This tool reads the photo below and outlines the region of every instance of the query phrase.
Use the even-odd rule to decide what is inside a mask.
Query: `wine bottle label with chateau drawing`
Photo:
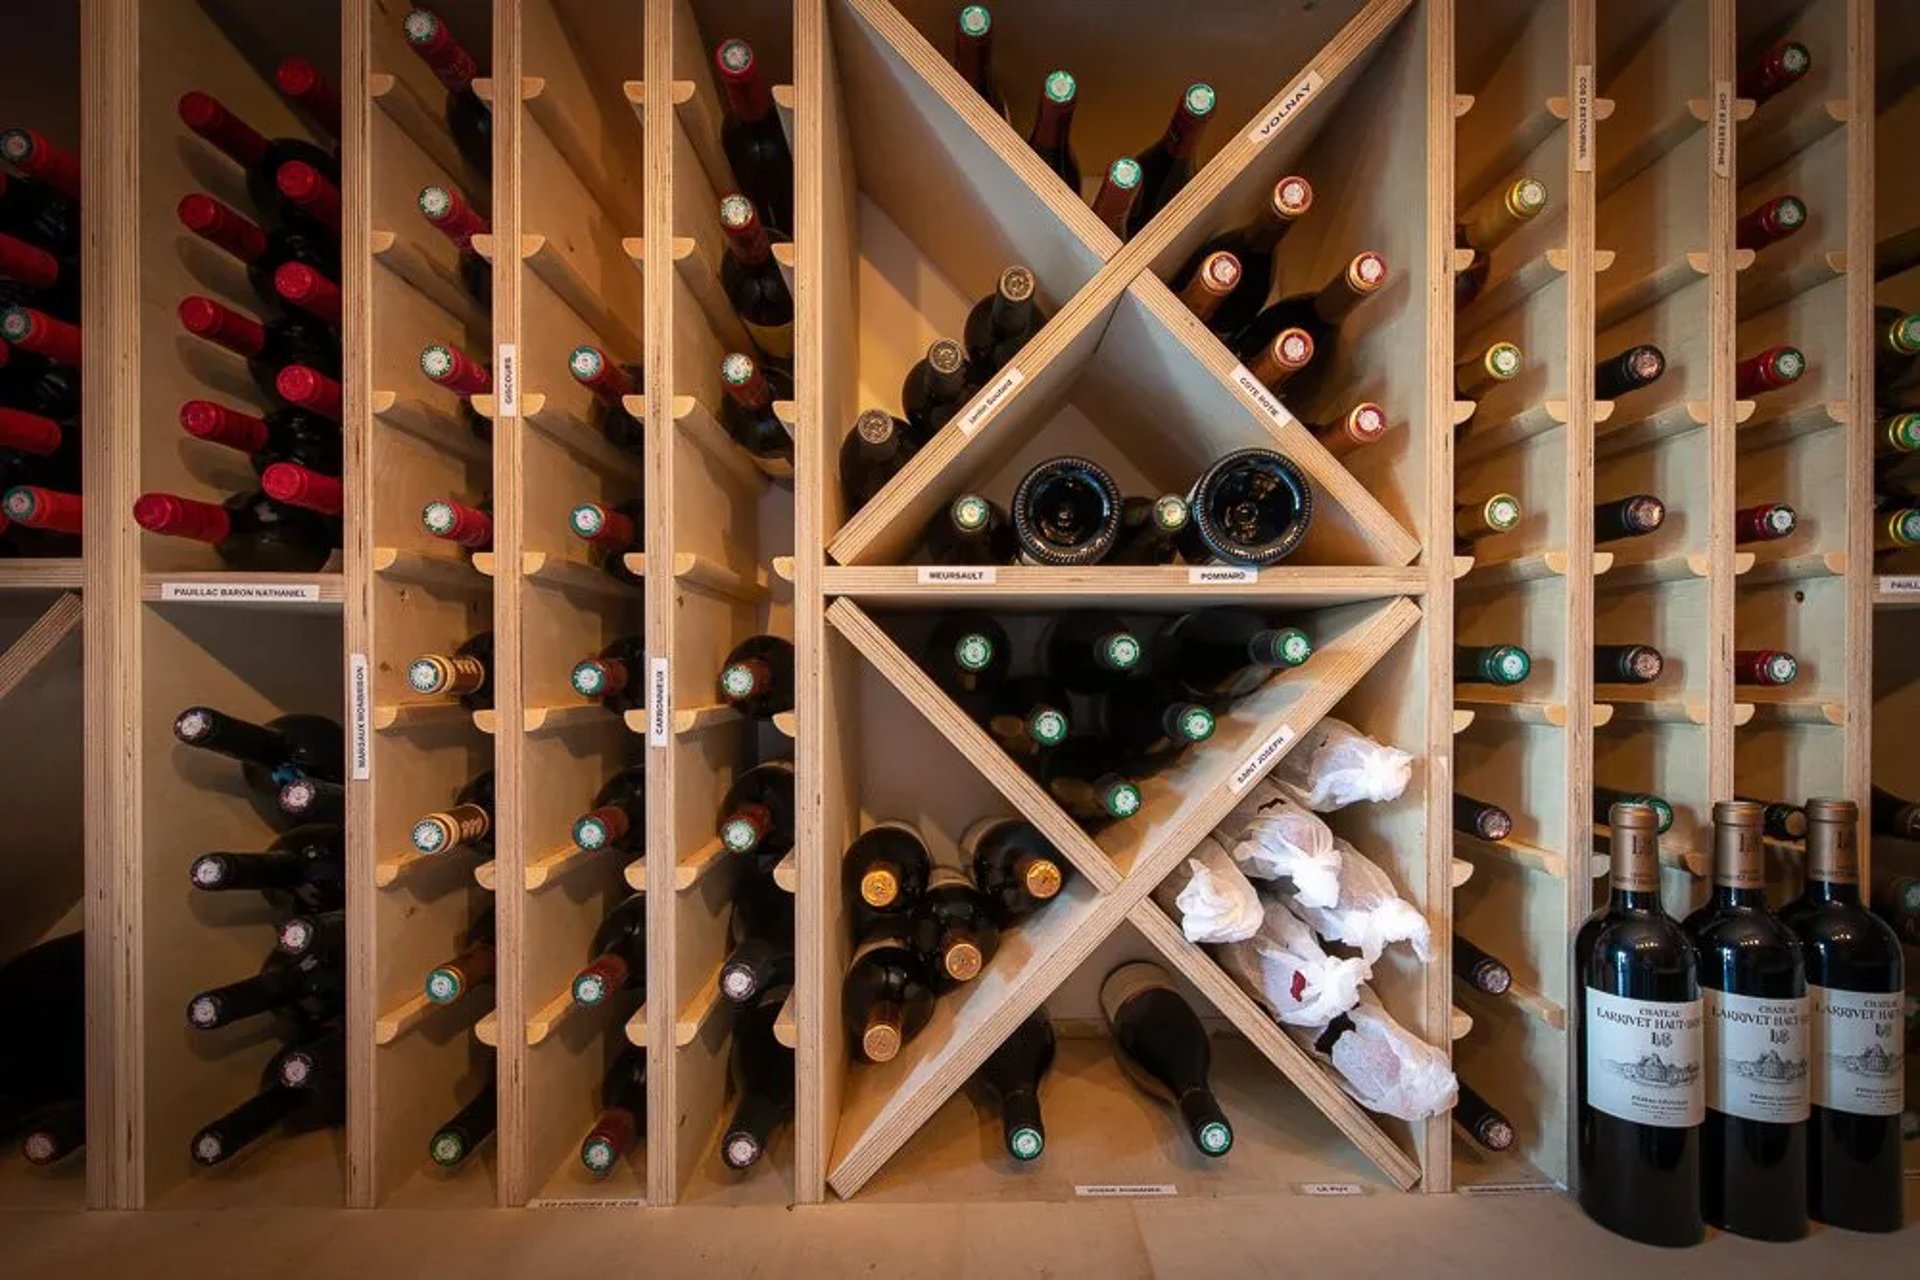
[[[1703,1123],[1705,1106],[1703,1005],[1699,1000],[1680,1002],[1656,1001],[1616,996],[1587,986],[1586,1052],[1588,1101],[1596,1109],[1632,1123],[1663,1127],[1691,1127]]]
[[[1806,998],[1758,997],[1724,992],[1702,986],[1707,1054],[1706,1105],[1725,1115],[1771,1123],[1793,1123],[1806,1120],[1810,1114],[1809,1083],[1808,1002]]]
[[[1904,1100],[1902,1028],[1902,992],[1873,993],[1834,989],[1811,984],[1808,988],[1811,1014],[1812,1102],[1828,1109],[1864,1115],[1891,1116],[1902,1113]]]

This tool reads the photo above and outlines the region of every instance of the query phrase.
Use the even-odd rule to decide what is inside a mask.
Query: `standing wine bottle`
[[[403,28],[409,46],[432,70],[447,92],[444,112],[449,131],[462,158],[483,176],[492,173],[492,120],[490,106],[479,98],[472,84],[481,73],[477,62],[439,16],[426,8],[415,8],[405,18]]]
[[[793,1116],[795,1087],[794,1051],[778,1043],[775,1027],[786,993],[774,990],[738,1016],[735,1023],[730,1060],[730,1072],[738,1101],[721,1141],[721,1157],[730,1169],[743,1170],[755,1165],[765,1153],[776,1130]]]
[[[1007,513],[985,496],[970,493],[960,495],[930,521],[921,541],[930,562],[941,565],[993,565],[1011,563],[1018,556],[1018,541]]]
[[[737,776],[722,799],[717,830],[725,849],[736,854],[751,854],[771,866],[791,848],[794,829],[794,776],[792,762],[786,759],[761,763]]]
[[[490,1064],[483,1073],[484,1083],[476,1095],[433,1133],[428,1144],[429,1156],[436,1166],[450,1171],[459,1169],[495,1132],[497,1121],[497,1083],[495,1073]]]
[[[962,834],[959,853],[970,870],[974,884],[985,897],[997,923],[1004,929],[1030,915],[1056,897],[1072,876],[1072,865],[1030,821],[1007,817],[991,817],[977,821]]]
[[[996,690],[983,726],[1014,762],[1030,772],[1036,769],[1040,755],[1068,738],[1072,726],[1068,697],[1063,686],[1043,676],[1031,675],[1006,680]]]
[[[1044,1149],[1045,1131],[1038,1099],[1039,1086],[1054,1062],[1056,1047],[1055,1033],[1043,1007],[1034,1011],[983,1063],[973,1078],[974,1088],[1001,1112],[1004,1146],[1010,1157],[1023,1163],[1038,1158]]]
[[[1593,679],[1600,683],[1649,684],[1659,679],[1664,669],[1664,655],[1654,646],[1639,644],[1602,644],[1594,646]]]
[[[1175,1105],[1198,1152],[1211,1158],[1226,1155],[1233,1143],[1233,1131],[1209,1086],[1210,1046],[1205,1028],[1163,969],[1151,963],[1135,962],[1119,966],[1102,982],[1100,1004],[1115,1044],[1117,1061],[1128,1078],[1141,1090]]]
[[[1062,614],[1050,624],[1040,650],[1044,671],[1072,692],[1091,695],[1117,691],[1126,688],[1142,667],[1146,654],[1142,641],[1117,614],[1099,610],[1077,610]]]
[[[646,778],[644,765],[632,765],[617,771],[596,792],[589,810],[572,824],[569,834],[577,847],[589,850],[616,848],[638,855],[644,852],[646,835]]]
[[[1492,1152],[1504,1151],[1512,1146],[1516,1136],[1511,1121],[1463,1081],[1458,1081],[1458,1098],[1453,1109],[1453,1120],[1481,1147]]]
[[[1900,1038],[1904,977],[1901,946],[1893,930],[1861,906],[1858,882],[1857,809],[1851,801],[1812,798],[1807,803],[1806,881],[1800,897],[1779,914],[1801,943],[1810,1006],[1811,1116],[1808,1127],[1808,1211],[1815,1220],[1852,1231],[1896,1231],[1902,1224],[1902,1162],[1900,1125],[1904,1088]]]
[[[1483,994],[1497,996],[1506,994],[1512,988],[1513,978],[1510,968],[1502,961],[1456,933],[1453,942],[1453,973],[1455,980]]]
[[[341,269],[338,243],[315,227],[298,225],[266,229],[217,199],[200,192],[183,197],[176,210],[180,223],[192,232],[246,264],[251,285],[263,302],[272,302],[277,295],[272,282],[279,267],[289,262],[308,266],[329,280],[339,281]]]
[[[861,833],[849,846],[842,860],[841,878],[843,898],[859,916],[868,913],[903,913],[912,909],[925,891],[932,869],[931,857],[920,834],[906,823],[882,822]]]
[[[963,331],[970,378],[982,385],[1006,365],[1044,325],[1047,319],[1035,298],[1037,282],[1031,269],[1015,264],[1001,271],[994,293],[976,303],[970,312]]]
[[[1498,492],[1485,498],[1462,503],[1456,506],[1454,527],[1456,546],[1471,549],[1481,539],[1512,531],[1523,520],[1524,512],[1518,497],[1510,493]]]
[[[1064,812],[1090,830],[1138,815],[1143,805],[1140,787],[1125,774],[1127,763],[1109,742],[1090,735],[1075,735],[1039,757],[1039,781]]]
[[[316,230],[312,219],[294,202],[284,197],[277,182],[280,169],[290,163],[304,163],[329,180],[338,181],[340,171],[334,157],[308,140],[292,138],[267,139],[210,95],[194,90],[182,96],[177,105],[179,118],[195,133],[218,148],[243,169],[248,193],[256,212],[280,224]]]
[[[1736,368],[1735,392],[1738,398],[1747,399],[1791,385],[1803,376],[1807,368],[1806,358],[1798,348],[1786,345],[1776,345],[1740,361]]]
[[[726,115],[721,128],[721,145],[740,189],[753,201],[770,230],[791,236],[793,228],[793,161],[787,138],[774,107],[770,90],[760,70],[750,43],[734,37],[719,44],[714,56],[725,98]]]
[[[1753,100],[1756,105],[1763,104],[1804,77],[1812,67],[1811,55],[1806,45],[1796,40],[1784,39],[1771,46],[1763,56],[1740,69],[1736,92],[1741,97]]]
[[[602,648],[597,655],[575,663],[568,679],[574,692],[583,698],[597,700],[610,711],[618,715],[645,708],[647,695],[646,678],[647,667],[644,635],[625,635],[617,638]]]
[[[1505,808],[1456,792],[1453,799],[1453,829],[1487,841],[1503,841],[1512,834],[1514,823],[1511,815]]]
[[[973,381],[964,349],[952,339],[939,339],[931,344],[925,356],[910,369],[903,382],[902,393],[903,414],[913,430],[913,436],[921,445],[932,438],[965,403],[970,395]]]
[[[409,687],[414,693],[436,697],[456,697],[467,710],[476,711],[491,709],[494,704],[494,639],[492,630],[477,633],[464,640],[450,654],[432,653],[419,656],[408,666],[406,678]]]
[[[430,501],[422,509],[421,523],[424,531],[434,537],[459,547],[470,559],[473,553],[491,551],[493,541],[493,523],[490,512],[490,501],[475,506],[447,499]]]
[[[1527,650],[1518,645],[1501,643],[1488,645],[1456,645],[1454,659],[1456,684],[1486,684],[1501,687],[1509,687],[1525,681],[1531,673],[1531,657]]]
[[[779,886],[770,875],[754,875],[744,878],[734,893],[730,930],[733,946],[720,967],[719,986],[722,995],[736,1006],[751,1003],[770,991],[791,985],[794,979],[794,896]]]
[[[791,370],[794,347],[794,300],[783,275],[772,255],[771,239],[752,201],[740,194],[728,194],[719,203],[719,223],[727,245],[721,266],[721,281],[728,300],[766,361]]]
[[[647,967],[647,927],[645,894],[636,892],[608,912],[596,929],[588,949],[589,961],[573,978],[570,989],[573,1002],[583,1006],[596,1006],[625,991],[645,992]]]
[[[1186,499],[1176,494],[1166,494],[1158,497],[1130,496],[1123,500],[1120,528],[1106,562],[1119,565],[1154,565],[1172,563],[1178,554],[1178,537],[1190,522],[1190,512]]]
[[[911,435],[909,424],[880,409],[866,409],[859,414],[852,429],[842,441],[839,459],[839,471],[843,498],[848,514],[857,513],[910,461],[918,447]]]
[[[1894,307],[1876,306],[1874,315],[1875,335],[1875,389],[1884,393],[1914,369],[1916,356],[1920,356],[1920,314],[1911,314]]]
[[[758,635],[741,642],[728,655],[718,676],[719,696],[743,715],[762,721],[792,709],[794,704],[794,649],[791,641],[779,636]]]
[[[644,453],[644,423],[627,408],[627,398],[642,395],[645,373],[640,365],[616,363],[601,349],[588,343],[572,348],[568,361],[569,372],[576,382],[588,389],[594,396],[593,414],[602,437],[615,447],[636,455]]]
[[[1769,1240],[1793,1240],[1806,1234],[1806,1122],[1809,1116],[1808,1003],[1801,949],[1795,935],[1768,910],[1765,898],[1762,805],[1738,800],[1715,803],[1714,893],[1710,901],[1686,918],[1683,926],[1698,952],[1705,1025],[1706,1111],[1701,1154],[1703,1216],[1708,1223],[1740,1235]]]
[[[256,1015],[270,1014],[306,1025],[318,1025],[339,1016],[345,1005],[345,972],[336,958],[311,955],[296,959],[276,951],[269,956],[259,975],[196,993],[187,1004],[187,1025],[197,1030],[213,1030]]]
[[[1666,357],[1660,348],[1651,344],[1638,344],[1596,365],[1594,395],[1599,400],[1614,400],[1658,381],[1666,370]]]
[[[585,1170],[595,1177],[605,1177],[634,1149],[644,1135],[647,1106],[647,1052],[644,1046],[626,1046],[620,1050],[604,1074],[599,1091],[601,1109],[580,1148],[579,1159]]]
[[[338,425],[293,408],[282,408],[262,417],[205,400],[184,401],[178,413],[182,430],[196,438],[243,452],[258,475],[276,462],[291,462],[328,476],[338,476],[342,470],[343,444]]]
[[[1468,268],[1456,274],[1454,284],[1455,308],[1467,307],[1483,291],[1490,273],[1490,253],[1544,210],[1548,201],[1548,191],[1544,183],[1530,176],[1523,176],[1504,186],[1494,188],[1462,214],[1456,226],[1455,248],[1474,250],[1474,258]]]
[[[1248,448],[1225,453],[1201,473],[1189,492],[1190,521],[1180,540],[1181,555],[1191,564],[1215,562],[1256,569],[1275,564],[1293,553],[1308,534],[1314,506],[1312,489],[1304,472],[1286,456],[1269,448]]]
[[[908,943],[932,971],[935,992],[948,992],[976,978],[996,952],[1001,933],[988,901],[962,873],[950,868],[936,867],[929,876],[927,889],[913,906],[908,927]]]
[[[995,82],[992,54],[993,50],[991,14],[985,5],[971,4],[962,8],[958,14],[952,61],[956,70],[993,110],[1004,118],[1010,118],[1007,105]]]
[[[1660,498],[1650,494],[1637,494],[1598,504],[1594,509],[1594,535],[1596,543],[1605,543],[1649,534],[1659,529],[1665,521],[1666,509]]]
[[[791,400],[794,393],[790,375],[775,366],[758,364],[748,355],[737,352],[726,355],[721,365],[721,379],[726,395],[722,411],[722,425],[763,467],[778,475],[791,475],[794,440],[774,408],[775,400]]]
[[[1146,775],[1163,770],[1177,761],[1187,750],[1211,738],[1216,727],[1214,714],[1197,700],[1184,699],[1166,678],[1157,675],[1147,678],[1139,687],[1104,700],[1103,735],[1134,775]]]
[[[1631,805],[1649,808],[1656,814],[1656,834],[1666,834],[1672,827],[1675,815],[1672,805],[1662,797],[1650,793],[1621,790],[1596,784],[1594,790],[1594,823],[1604,825],[1609,821],[1612,808],[1621,805]]]
[[[489,908],[469,926],[462,939],[460,951],[431,969],[424,980],[425,995],[431,1003],[443,1006],[455,1003],[476,987],[492,982],[496,971],[496,954],[494,944],[495,923],[493,910]]]
[[[189,1151],[195,1163],[205,1168],[221,1165],[281,1125],[295,1132],[333,1127],[344,1123],[346,1102],[343,1073],[330,1073],[314,1088],[287,1086],[281,1079],[282,1054],[269,1059],[262,1071],[260,1092],[197,1131],[190,1140]]]
[[[1587,1214],[1607,1229],[1643,1243],[1672,1246],[1694,1244],[1702,1238],[1700,1136],[1705,1111],[1703,1010],[1693,944],[1660,905],[1657,817],[1646,805],[1616,805],[1611,811],[1611,894],[1609,903],[1580,926],[1575,946],[1580,988],[1577,1016],[1579,1200]]]
[[[1870,821],[1870,832],[1877,836],[1888,836],[1911,841],[1920,841],[1920,804],[1875,786],[1871,790]]]
[[[493,770],[488,769],[463,784],[448,809],[423,815],[410,829],[410,843],[419,854],[435,856],[466,849],[482,861],[493,858],[495,793]]]
[[[935,1001],[931,974],[924,960],[897,938],[884,933],[864,940],[854,953],[842,983],[842,1013],[852,1052],[857,1059],[873,1063],[890,1061],[931,1019]]]
[[[1249,609],[1220,605],[1173,618],[1156,639],[1154,669],[1174,681],[1179,694],[1216,710],[1252,693],[1277,673],[1304,664],[1312,654],[1312,640],[1299,627],[1271,625],[1264,616]]]
[[[1022,562],[1035,565],[1076,567],[1095,564],[1105,558],[1118,536],[1123,505],[1122,495],[1110,474],[1088,459],[1072,456],[1050,459],[1029,470],[1017,486],[1012,503],[1012,517]]]
[[[417,198],[417,206],[425,219],[450,240],[458,251],[458,274],[467,293],[484,309],[492,309],[492,265],[473,248],[472,240],[475,235],[492,233],[488,220],[474,210],[464,196],[446,185],[432,184],[422,188]]]
[[[1806,225],[1808,213],[1806,204],[1796,196],[1784,195],[1768,200],[1736,221],[1736,248],[1743,250],[1759,251],[1790,237]]]
[[[1286,296],[1265,309],[1250,323],[1236,350],[1244,357],[1255,354],[1285,328],[1301,328],[1310,336],[1317,359],[1292,380],[1293,395],[1303,406],[1316,403],[1327,370],[1334,364],[1334,354],[1343,324],[1358,305],[1382,290],[1389,279],[1388,263],[1380,254],[1369,251],[1356,254],[1339,274],[1317,291]]]
[[[1512,342],[1496,341],[1480,352],[1470,354],[1456,363],[1454,371],[1454,388],[1456,399],[1477,402],[1498,385],[1515,379],[1525,366],[1522,349]]]
[[[1779,540],[1788,537],[1796,531],[1798,526],[1797,511],[1785,503],[1764,503],[1735,511],[1734,526],[1736,543],[1741,545]]]
[[[260,724],[238,719],[204,705],[184,709],[174,720],[174,736],[183,744],[225,755],[241,763],[244,780],[256,798],[256,807],[278,827],[288,827],[278,808],[278,791],[284,783],[308,776],[331,782],[345,782],[345,739],[340,723],[324,716],[298,713],[280,716]]]
[[[1113,233],[1124,241],[1129,238],[1128,224],[1133,206],[1138,197],[1142,175],[1139,164],[1130,157],[1122,157],[1112,161],[1105,178],[1091,205],[1095,214]]]
[[[1239,269],[1229,291],[1215,307],[1208,325],[1230,349],[1237,349],[1241,336],[1263,307],[1272,288],[1277,248],[1290,230],[1312,207],[1315,190],[1305,177],[1289,174],[1278,179],[1255,221],[1215,236],[1204,244],[1170,282],[1177,292],[1188,290],[1205,273],[1204,267],[1217,253],[1231,253]]]
[[[1081,172],[1072,144],[1070,133],[1078,86],[1073,76],[1064,70],[1054,70],[1044,80],[1033,127],[1027,139],[1028,144],[1044,164],[1062,180],[1077,199],[1081,191]]]
[[[984,719],[994,692],[1007,676],[1011,660],[1011,645],[1005,629],[989,615],[976,611],[957,611],[940,616],[922,651],[923,661],[933,681],[974,720]]]
[[[189,883],[201,892],[232,892],[258,890],[275,906],[311,912],[328,912],[345,905],[344,834],[338,825],[307,824],[282,833],[263,850],[256,852],[211,852],[198,855],[189,866]]]
[[[1791,684],[1797,677],[1799,668],[1795,656],[1781,649],[1737,650],[1734,655],[1735,684],[1739,685],[1780,686]]]
[[[641,587],[645,582],[644,570],[628,567],[627,556],[644,552],[645,510],[643,498],[635,497],[615,503],[585,502],[572,507],[568,517],[568,530],[587,543],[589,559],[599,564],[613,578],[630,586]]]
[[[1135,235],[1184,188],[1194,174],[1194,153],[1218,102],[1214,89],[1206,83],[1194,83],[1186,89],[1162,137],[1136,156],[1142,175],[1140,193],[1128,217],[1128,239]]]
[[[136,501],[133,512],[136,523],[149,532],[207,543],[228,568],[246,572],[312,573],[321,569],[330,561],[339,542],[339,523],[319,513],[277,501],[263,492],[233,495],[220,505],[165,493],[146,493]]]

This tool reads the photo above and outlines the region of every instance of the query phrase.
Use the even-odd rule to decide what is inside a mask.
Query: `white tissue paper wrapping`
[[[1322,820],[1264,779],[1253,787],[1247,796],[1214,831],[1215,838],[1228,849],[1244,874],[1258,880],[1289,879],[1300,901],[1312,906],[1332,906],[1338,899],[1341,858],[1331,831]]]
[[[1282,791],[1315,812],[1331,812],[1360,801],[1384,802],[1399,797],[1410,781],[1412,758],[1407,752],[1376,742],[1339,719],[1325,717],[1303,736],[1303,740],[1276,765],[1271,776]]]
[[[1442,1051],[1418,1039],[1389,1016],[1370,989],[1362,987],[1358,1003],[1346,1013],[1354,1028],[1338,1037],[1327,1055],[1313,1049],[1326,1025],[1288,1028],[1295,1039],[1322,1061],[1329,1061],[1342,1087],[1366,1109],[1413,1122],[1452,1108],[1457,1098],[1457,1081]]]
[[[1219,964],[1281,1024],[1321,1026],[1354,1004],[1368,971],[1360,959],[1329,957],[1309,928],[1282,903],[1271,897],[1262,899],[1263,914],[1258,932],[1248,939],[1215,947],[1213,953]]]
[[[1294,894],[1287,899],[1288,906],[1323,938],[1358,948],[1369,970],[1388,946],[1395,942],[1407,942],[1422,963],[1431,959],[1430,926],[1420,911],[1400,897],[1388,874],[1344,840],[1334,837],[1334,845],[1341,857],[1338,900],[1331,906],[1314,906]]]
[[[1193,943],[1226,943],[1250,938],[1260,927],[1263,909],[1255,888],[1212,835],[1202,839],[1182,869],[1170,874],[1155,890],[1156,901],[1180,922],[1186,938]]]

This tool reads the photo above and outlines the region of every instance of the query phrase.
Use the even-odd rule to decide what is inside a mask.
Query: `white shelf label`
[[[1254,750],[1230,779],[1230,791],[1237,795],[1264,773],[1278,755],[1295,737],[1295,732],[1290,724],[1284,724]]]
[[[283,603],[316,602],[320,601],[320,589],[317,583],[284,583],[162,582],[161,599],[165,601],[232,603]]]
[[[1175,1184],[1075,1184],[1075,1194],[1079,1197],[1108,1198],[1149,1197],[1174,1197],[1179,1194]]]
[[[1016,367],[1008,365],[994,383],[976,394],[966,411],[958,420],[962,435],[970,438],[988,423],[1011,394],[1024,380],[1024,374]]]
[[[1554,1192],[1559,1189],[1556,1183],[1521,1181],[1497,1181],[1456,1187],[1461,1194],[1471,1196],[1506,1196]]]
[[[1594,167],[1594,65],[1580,64],[1574,67],[1572,112],[1574,167],[1576,171],[1591,172]]]
[[[1236,364],[1232,372],[1232,381],[1246,399],[1277,425],[1283,426],[1295,419],[1267,387],[1242,364]]]
[[[1188,581],[1190,585],[1256,584],[1259,579],[1259,570],[1251,568],[1226,566],[1194,566],[1188,570]]]
[[[655,657],[650,660],[649,688],[648,693],[649,747],[666,747],[669,741],[670,707],[670,688],[668,659]]]
[[[1731,158],[1733,135],[1734,89],[1732,82],[1723,80],[1715,83],[1713,96],[1710,146],[1713,171],[1716,177],[1727,178],[1731,176]]]
[[[993,566],[920,566],[917,571],[917,581],[919,585],[994,585],[997,580],[997,568]]]
[[[1879,575],[1876,580],[1877,593],[1889,595],[1920,595],[1920,576],[1912,575]]]
[[[1257,123],[1247,136],[1250,142],[1260,145],[1270,140],[1286,121],[1308,103],[1324,84],[1324,78],[1317,69],[1310,69],[1304,77],[1289,88],[1273,109]]]
[[[369,780],[371,776],[370,747],[370,728],[371,706],[369,660],[366,654],[357,652],[349,654],[349,690],[351,729],[350,752],[350,778],[355,781]]]
[[[495,369],[496,379],[496,410],[500,417],[514,417],[519,415],[520,409],[518,398],[517,359],[516,344],[503,343],[498,345]]]
[[[1342,1197],[1361,1196],[1367,1194],[1366,1189],[1362,1184],[1343,1182],[1303,1182],[1295,1185],[1295,1189],[1298,1194],[1309,1196],[1327,1196]]]

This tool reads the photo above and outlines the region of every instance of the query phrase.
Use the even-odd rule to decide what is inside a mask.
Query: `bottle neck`
[[[1065,147],[1071,126],[1075,100],[1059,101],[1043,93],[1029,143],[1037,149],[1055,152]]]
[[[1857,882],[1824,880],[1810,876],[1805,880],[1802,896],[1803,900],[1819,904],[1858,906],[1862,902]]]

